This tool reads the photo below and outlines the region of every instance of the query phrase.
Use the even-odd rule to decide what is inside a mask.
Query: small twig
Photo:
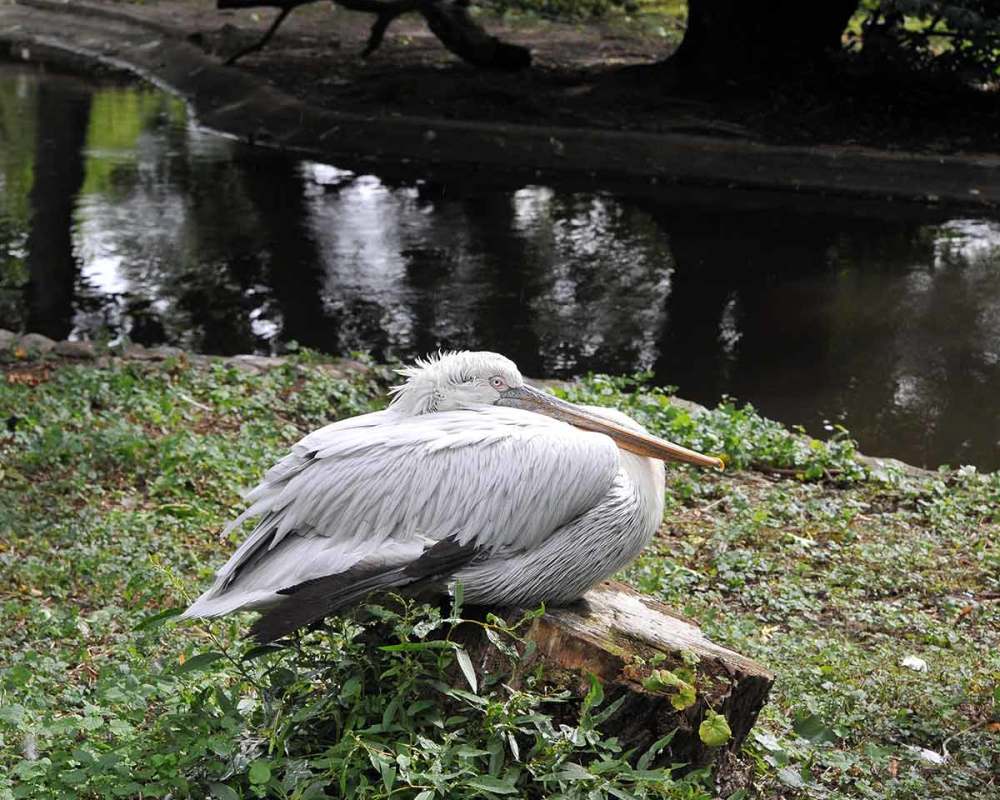
[[[723,496],[705,506],[695,510],[699,515],[706,514],[713,509],[728,499],[728,496]]]
[[[212,408],[197,401],[180,391],[175,391],[175,394],[182,400],[199,409],[209,413],[214,412]]]
[[[795,477],[805,473],[805,468],[782,468],[760,463],[751,463],[751,470],[786,477]],[[843,470],[835,468],[831,469],[824,468],[823,473],[825,479],[832,481],[843,474]]]
[[[982,720],[948,737],[942,742],[941,748],[942,754],[946,759],[951,758],[947,747],[950,742],[963,735],[986,725],[988,721],[986,720]]]
[[[752,463],[751,468],[752,470],[784,477],[794,477],[802,473],[802,469],[795,469],[774,467],[766,464]]]
[[[291,12],[295,6],[289,5],[281,10],[263,36],[255,42],[248,46],[238,51],[226,59],[223,63],[227,66],[231,66],[239,59],[251,53],[261,50],[270,40],[283,22]]]

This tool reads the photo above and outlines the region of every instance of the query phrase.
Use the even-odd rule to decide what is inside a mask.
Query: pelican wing
[[[219,572],[215,584],[188,611],[187,616],[205,616],[274,603],[282,591],[329,576],[373,575],[403,569],[419,560],[434,544],[447,541],[466,554],[531,549],[560,527],[598,503],[608,491],[620,466],[617,446],[605,435],[584,432],[544,416],[514,409],[489,407],[412,416],[386,411],[334,423],[303,438],[246,497],[252,504],[232,525],[252,517],[260,517],[254,531]]]

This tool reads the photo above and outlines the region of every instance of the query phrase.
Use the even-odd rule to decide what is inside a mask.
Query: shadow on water
[[[511,355],[528,375],[568,376],[590,370],[625,372],[646,368],[687,397],[711,404],[726,394],[753,402],[766,414],[821,435],[839,422],[850,428],[865,451],[927,465],[973,463],[983,468],[1000,467],[1000,221],[885,205],[866,208],[731,192],[516,185],[479,175],[392,178],[251,150],[195,129],[180,102],[158,91],[3,67],[0,75],[0,326],[61,337],[127,338],[145,344],[170,343],[213,353],[279,352],[291,342],[332,353],[369,349],[378,358],[402,358],[444,347],[489,348]]]

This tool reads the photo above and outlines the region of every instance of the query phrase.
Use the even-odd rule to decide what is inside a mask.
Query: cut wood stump
[[[548,610],[523,632],[522,652],[530,641],[535,645],[510,680],[515,686],[541,662],[546,683],[570,690],[578,697],[586,696],[593,675],[603,683],[605,698],[602,708],[624,697],[621,707],[599,727],[605,735],[618,737],[625,748],[642,753],[663,736],[676,731],[669,745],[654,762],[654,766],[682,762],[693,768],[713,763],[728,766],[758,717],[775,677],[757,662],[710,641],[692,620],[618,582],[603,582],[571,606]],[[509,670],[509,664],[483,635],[470,631],[466,644],[476,669],[483,675]],[[709,711],[725,716],[732,735],[722,746],[708,746],[698,732]],[[524,616],[523,610],[512,609],[495,613],[512,625]]]

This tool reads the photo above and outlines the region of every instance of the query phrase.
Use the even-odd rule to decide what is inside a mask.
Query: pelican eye
[[[495,376],[490,378],[489,382],[492,388],[499,391],[508,388],[508,384],[506,382],[501,376]]]

